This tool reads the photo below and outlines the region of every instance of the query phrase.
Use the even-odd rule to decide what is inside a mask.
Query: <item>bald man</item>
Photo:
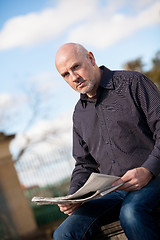
[[[99,199],[95,199],[82,204],[65,204],[59,205],[61,211],[69,216],[59,227],[54,233],[54,240],[71,240],[94,239],[94,234],[100,227],[102,222],[109,223],[115,220],[119,219],[128,239],[140,240],[156,240],[160,239],[160,234],[158,226],[154,220],[153,213],[160,201],[160,94],[155,85],[145,76],[140,73],[131,71],[112,71],[104,66],[98,67],[95,60],[93,53],[86,50],[82,45],[73,43],[66,43],[57,52],[55,60],[56,68],[66,82],[76,91],[80,93],[80,98],[75,107],[73,118],[73,155],[76,161],[72,176],[69,193],[71,194],[78,190],[86,181],[92,172],[99,172],[105,174],[121,176],[120,180],[116,181],[114,184],[124,183],[119,190],[113,192]]]

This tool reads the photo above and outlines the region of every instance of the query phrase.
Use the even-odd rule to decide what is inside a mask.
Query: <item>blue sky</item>
[[[39,120],[51,120],[59,118],[62,113],[72,111],[78,98],[78,94],[73,92],[61,78],[56,71],[54,64],[54,60],[56,52],[59,46],[67,42],[79,42],[94,53],[98,66],[103,64],[112,69],[122,69],[123,64],[128,61],[137,58],[141,56],[147,70],[151,67],[151,60],[160,48],[160,4],[159,0],[136,0],[132,1],[126,0],[57,0],[29,0],[25,1],[19,0],[0,0],[0,105],[0,131],[13,132],[18,132],[23,131]],[[35,112],[36,100],[38,106]],[[30,121],[33,117],[37,121]]]

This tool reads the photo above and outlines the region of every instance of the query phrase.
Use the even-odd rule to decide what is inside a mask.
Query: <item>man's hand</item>
[[[82,203],[71,203],[69,204],[58,204],[59,207],[61,212],[62,212],[68,215],[71,215],[74,211],[78,209],[81,204]]]
[[[153,176],[151,172],[147,169],[143,167],[138,167],[140,168],[136,168],[128,171],[118,180],[116,181],[111,185],[113,186],[117,185],[121,183],[125,183],[120,187],[118,188],[119,190],[132,191],[138,190],[142,188],[147,185],[152,178]]]

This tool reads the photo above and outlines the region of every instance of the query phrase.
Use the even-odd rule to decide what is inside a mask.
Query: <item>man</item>
[[[82,204],[65,204],[59,205],[61,211],[69,216],[54,233],[54,240],[84,240],[94,239],[94,234],[96,230],[100,228],[102,221],[109,223],[119,218],[122,226],[129,240],[156,240],[160,239],[160,232],[152,214],[154,210],[160,202],[160,168],[160,93],[152,82],[145,76],[137,72],[129,71],[111,71],[107,68],[103,66],[99,68],[96,63],[93,53],[87,51],[83,46],[73,43],[66,43],[57,52],[55,62],[58,71],[64,79],[72,88],[80,93],[80,99],[77,104],[73,116],[73,155],[76,161],[75,169],[73,170],[69,194],[73,193],[81,187],[86,181],[92,172],[99,172],[105,174],[121,176],[120,180],[116,181],[114,184],[124,183],[119,189],[99,199],[95,199]]]

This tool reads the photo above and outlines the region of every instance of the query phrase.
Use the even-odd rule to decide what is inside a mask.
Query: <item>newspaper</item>
[[[123,184],[116,185],[113,188],[112,183],[120,178],[120,177],[109,175],[102,174],[98,173],[92,173],[84,185],[78,190],[73,194],[65,196],[52,198],[53,197],[40,197],[36,196],[32,198],[32,202],[34,202],[38,204],[39,205],[58,204],[71,203],[81,203],[92,199],[101,197],[115,190],[120,186]]]

